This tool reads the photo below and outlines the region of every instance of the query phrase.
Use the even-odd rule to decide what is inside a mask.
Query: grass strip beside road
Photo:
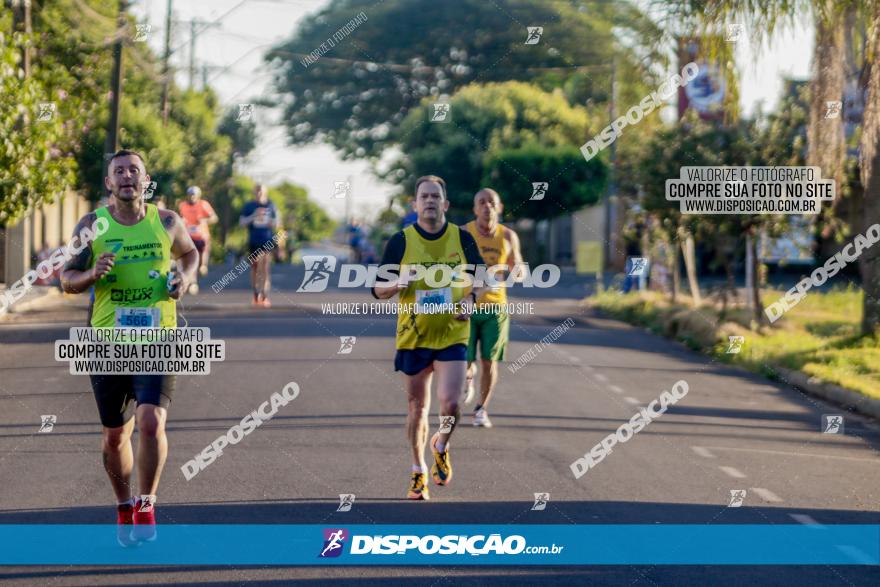
[[[629,323],[646,327],[655,333],[682,341],[691,348],[707,354],[722,362],[744,367],[768,376],[772,373],[769,367],[778,366],[800,371],[811,376],[880,400],[880,339],[859,335],[863,293],[857,289],[833,290],[826,293],[813,292],[771,326],[763,325],[753,330],[751,311],[741,306],[729,306],[724,312],[719,304],[707,302],[695,309],[689,297],[682,295],[676,304],[670,303],[667,295],[657,292],[634,292],[627,294],[609,291],[587,298],[585,304],[609,316]],[[729,337],[735,335],[746,337],[738,354],[728,353]],[[762,290],[762,301],[766,305],[782,296],[784,291]]]

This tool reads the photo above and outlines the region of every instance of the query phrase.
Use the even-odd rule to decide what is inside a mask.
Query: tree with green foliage
[[[54,115],[46,120],[40,120],[40,105],[46,97],[42,87],[36,80],[22,80],[17,65],[17,48],[5,44],[5,36],[0,32],[0,114],[0,183],[0,224],[14,223],[31,207],[53,201],[73,182],[75,165],[72,159],[64,156],[53,146],[63,133],[62,124]]]
[[[216,209],[220,222],[218,223],[221,240],[217,244],[219,250],[224,251],[229,250],[240,253],[244,252],[247,245],[247,229],[238,225],[241,211],[245,203],[253,199],[255,184],[252,178],[241,175],[235,175],[229,179],[227,188],[225,192],[226,196]]]
[[[587,162],[578,148],[566,145],[547,147],[533,142],[519,148],[505,149],[490,152],[484,163],[484,173],[481,185],[490,186],[504,196],[505,214],[514,218],[528,218],[540,220],[572,213],[585,206],[598,203],[606,187],[607,168],[597,157]],[[539,199],[532,199],[534,191],[533,184],[539,182],[548,183],[546,193]]]
[[[266,58],[278,68],[277,90],[285,105],[284,120],[292,143],[303,144],[318,140],[330,143],[346,157],[377,157],[401,135],[397,130],[411,110],[421,108],[424,102],[451,95],[464,86],[512,80],[528,81],[545,90],[560,89],[568,102],[598,109],[609,99],[611,63],[616,58],[621,100],[637,104],[657,75],[648,65],[663,62],[665,58],[657,49],[662,35],[659,29],[630,2],[585,1],[577,5],[539,0],[460,0],[453,5],[433,0],[332,0],[325,8],[303,20],[292,39],[271,50]],[[363,17],[346,37],[334,41],[334,33],[362,13]],[[543,27],[539,41],[527,45],[528,27]],[[307,56],[322,46],[328,51],[315,61]]]
[[[825,117],[827,101],[842,101],[846,74],[848,53],[858,53],[864,63],[860,79],[868,82],[859,143],[860,177],[864,195],[863,221],[860,226],[847,227],[831,214],[825,213],[823,235],[839,234],[851,229],[859,232],[880,221],[880,3],[875,0],[773,0],[762,2],[747,0],[681,0],[674,2],[663,2],[668,21],[678,28],[683,20],[700,25],[705,33],[712,35],[717,28],[727,22],[742,22],[758,41],[809,13],[813,16],[816,29],[813,59],[815,75],[811,85],[811,98],[808,153],[808,163],[822,167],[823,177],[835,178],[840,193],[847,189],[843,121],[841,117]],[[873,247],[861,254],[859,266],[865,293],[862,322],[862,334],[876,335],[880,326],[880,251]],[[854,25],[867,22],[862,34]]]
[[[236,162],[247,157],[256,145],[256,123],[251,120],[238,120],[238,109],[232,107],[227,109],[220,122],[217,131],[219,135],[227,138],[231,146],[231,152],[218,170],[219,178],[214,182],[213,203],[219,218],[218,229],[220,246],[225,248],[227,232],[237,224],[236,207],[233,203],[237,195],[235,171]]]
[[[150,134],[159,134],[150,118],[156,116],[161,88],[156,59],[146,43],[133,43],[134,32],[133,19],[129,19],[125,28],[119,30],[117,19],[118,3],[114,0],[46,0],[32,5],[34,48],[34,76],[42,81],[50,95],[64,97],[57,101],[57,116],[62,122],[66,133],[55,143],[57,149],[76,157],[78,175],[72,187],[94,201],[102,195],[105,157],[104,146],[110,101],[110,73],[113,61],[107,40],[121,35],[124,43],[123,84],[120,125],[122,130],[134,131],[133,143],[130,131],[127,146],[139,148],[137,135],[144,127]],[[170,129],[168,150],[175,150],[174,129]]]
[[[76,166],[74,159],[58,147],[66,133],[65,122],[58,116],[57,103],[61,96],[51,94],[38,76],[25,77],[21,65],[21,46],[32,41],[20,33],[10,33],[11,21],[8,14],[0,15],[0,225],[14,224],[32,207],[51,202],[60,195],[74,182]],[[55,110],[42,110],[41,104],[55,102]]]
[[[269,189],[269,197],[275,204],[278,210],[282,226],[287,230],[295,245],[311,242],[316,242],[331,236],[337,224],[329,217],[323,208],[309,199],[307,189],[289,182],[285,182]]]
[[[329,217],[324,209],[308,198],[308,191],[303,187],[289,182],[285,182],[277,186],[270,187],[268,191],[269,198],[275,205],[279,215],[281,229],[286,231],[292,242],[288,246],[299,246],[305,243],[319,241],[332,235],[337,223]],[[226,245],[228,249],[243,251],[247,241],[247,230],[237,225],[239,215],[246,202],[253,198],[255,183],[251,178],[244,176],[236,176],[233,181],[230,204],[235,223],[228,231]]]
[[[231,106],[226,111],[221,120],[217,129],[218,134],[228,137],[232,144],[233,155],[239,157],[245,157],[256,147],[256,123],[252,120],[238,120],[239,109]]]
[[[701,120],[691,112],[677,124],[661,131],[645,144],[638,178],[645,192],[644,208],[647,213],[658,219],[662,237],[672,254],[669,260],[669,270],[673,277],[673,300],[678,288],[678,247],[690,236],[711,242],[718,256],[718,262],[725,270],[730,288],[734,287],[733,268],[740,240],[747,234],[753,258],[757,260],[757,243],[762,234],[771,237],[781,236],[789,224],[790,217],[785,215],[701,215],[680,213],[677,203],[665,199],[666,180],[678,178],[682,166],[804,166],[804,132],[807,114],[792,98],[782,102],[777,112],[760,121],[742,121],[732,125],[718,125]],[[760,296],[761,272],[757,270],[750,295],[756,323],[766,323]]]
[[[199,185],[220,216],[219,249],[224,247],[228,230],[237,226],[239,209],[252,195],[253,181],[234,175],[235,162],[246,157],[255,148],[256,130],[253,122],[236,120],[237,110],[223,110],[214,91],[181,91],[172,83],[170,87],[171,114],[165,123],[160,113],[162,81],[157,58],[146,43],[134,42],[134,19],[120,29],[117,19],[118,3],[114,0],[45,0],[33,6],[33,33],[30,39],[12,31],[12,20],[6,11],[0,15],[0,146],[0,223],[12,222],[34,207],[74,188],[95,202],[101,197],[106,169],[105,141],[110,101],[109,89],[112,58],[107,39],[124,38],[123,89],[120,104],[119,146],[143,153],[151,179],[158,184],[153,197],[163,197],[172,209],[190,185]],[[289,185],[273,195],[298,239],[317,239],[327,235],[333,223],[319,207],[307,199],[303,189]],[[19,63],[22,44],[32,46],[32,75],[24,80]],[[39,102],[55,102],[56,110],[48,121],[36,121]]]
[[[453,209],[463,211],[470,210],[474,193],[490,181],[498,180],[518,193],[522,192],[524,183],[551,180],[570,186],[579,177],[604,178],[603,165],[598,158],[587,164],[575,146],[599,130],[600,123],[591,121],[585,108],[571,106],[561,92],[546,92],[520,81],[466,86],[450,98],[450,123],[429,122],[433,105],[429,100],[411,111],[396,134],[402,154],[386,176],[408,187],[421,175],[434,172],[446,179],[449,200]],[[566,198],[536,205],[510,206],[509,210],[515,217],[534,214],[541,219],[563,213],[562,205],[571,212],[596,200],[595,186],[564,193],[555,189],[550,198]],[[502,152],[514,157],[517,163],[525,166],[522,172],[505,162]],[[550,149],[546,155],[539,154],[540,149]],[[529,177],[532,172],[541,176]]]
[[[207,194],[226,187],[232,171],[228,163],[235,148],[243,157],[253,146],[253,123],[239,123],[239,128],[233,133],[226,122],[231,115],[223,111],[214,91],[180,91],[172,81],[170,88],[170,115],[167,123],[163,123],[160,110],[163,81],[158,58],[146,43],[134,42],[134,19],[130,16],[121,30],[117,22],[118,4],[115,0],[47,0],[33,6],[34,77],[42,81],[50,95],[62,95],[56,115],[63,121],[66,134],[56,147],[75,153],[80,171],[75,187],[94,201],[102,195],[105,160],[104,146],[109,113],[112,54],[106,41],[122,35],[124,46],[122,97],[120,107],[120,146],[144,152],[151,176],[157,183],[156,196],[164,196],[170,205],[180,198],[188,185],[199,184]]]

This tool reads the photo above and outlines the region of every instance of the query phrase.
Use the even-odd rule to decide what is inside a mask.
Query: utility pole
[[[167,0],[167,4],[165,26],[164,53],[163,60],[163,68],[162,72],[163,78],[162,101],[162,115],[163,125],[167,124],[169,109],[168,99],[170,83],[170,65],[169,65],[171,49],[170,45],[171,41],[172,13],[172,4],[173,0]]]
[[[189,85],[190,89],[195,89],[197,72],[196,61],[196,42],[198,34],[212,27],[220,26],[219,23],[200,21],[197,19],[189,20],[190,26],[189,73]],[[200,30],[196,29],[199,25],[203,26]]]
[[[191,34],[190,41],[190,48],[189,79],[189,85],[190,89],[193,89],[195,85],[195,77],[196,73],[195,60],[196,32],[197,20],[194,19],[190,21]]]
[[[612,221],[612,217],[611,200],[616,191],[616,141],[612,141],[610,148],[610,163],[608,187],[605,197],[604,208],[604,266],[606,269],[610,267],[611,255],[613,249],[611,239],[613,234],[611,225]],[[617,91],[616,76],[616,60],[612,56],[611,71],[611,84],[609,104],[609,123],[613,123],[616,118],[616,95]]]
[[[201,64],[201,90],[205,91],[209,88],[210,80],[209,74],[213,71],[217,70],[221,70],[226,69],[222,66],[214,65],[206,63]]]
[[[27,35],[32,34],[31,11],[31,0],[12,0],[13,14],[13,30],[19,31]],[[31,67],[29,46],[26,42],[22,47],[22,64],[25,77],[29,77]]]
[[[352,177],[348,176],[346,179],[347,185],[345,200],[345,221],[347,225],[350,225],[352,220],[351,208],[352,202],[352,190],[351,183]]]
[[[126,13],[128,5],[127,0],[118,0],[118,24],[113,51],[114,61],[111,84],[112,98],[104,153],[114,153],[118,147],[119,111],[122,88],[122,66],[124,34],[127,24]]]

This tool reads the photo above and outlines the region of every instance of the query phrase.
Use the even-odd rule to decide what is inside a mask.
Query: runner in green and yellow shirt
[[[488,288],[477,301],[477,309],[472,316],[467,358],[468,364],[466,404],[474,395],[473,379],[476,374],[477,345],[480,347],[480,399],[475,408],[473,426],[489,428],[493,426],[486,410],[498,378],[497,362],[504,360],[509,336],[510,316],[503,307],[507,302],[506,287],[502,284]],[[464,227],[474,238],[488,267],[504,265],[508,270],[495,272],[497,281],[505,281],[516,265],[522,263],[519,239],[515,232],[499,222],[503,207],[500,197],[493,189],[485,188],[475,193],[473,210],[476,218]]]
[[[180,217],[175,213],[144,202],[143,191],[150,181],[143,157],[135,152],[121,149],[110,158],[105,184],[112,194],[110,204],[84,216],[75,229],[75,236],[102,219],[109,228],[66,264],[61,276],[64,292],[81,294],[94,286],[95,296],[89,314],[89,325],[95,328],[122,328],[126,327],[173,328],[177,326],[175,303],[195,280],[199,262],[199,255]],[[155,535],[155,503],[159,480],[167,455],[165,423],[175,384],[174,375],[90,375],[103,429],[103,461],[117,500],[118,539],[124,546],[138,540],[151,540]],[[139,494],[132,497],[131,476],[134,464],[131,441],[134,424],[130,407],[133,400],[137,405],[135,413],[139,434],[137,462]],[[180,271],[169,276],[172,260],[176,260]]]
[[[407,498],[421,500],[429,498],[424,450],[428,440],[428,418],[432,376],[437,373],[437,392],[440,405],[441,427],[430,440],[435,462],[431,472],[436,485],[446,485],[452,480],[452,468],[449,453],[449,439],[460,417],[459,405],[466,373],[466,347],[469,337],[469,317],[476,297],[484,290],[476,284],[471,288],[457,272],[463,271],[462,265],[471,265],[470,274],[483,262],[473,238],[469,233],[446,221],[445,212],[448,208],[445,182],[437,176],[424,176],[417,180],[414,207],[418,215],[417,222],[394,235],[388,242],[381,264],[399,266],[398,281],[391,283],[376,284],[373,295],[383,300],[399,294],[399,303],[396,345],[395,370],[403,372],[408,401],[407,431],[414,461]],[[411,279],[417,265],[424,268],[424,275],[417,279]]]

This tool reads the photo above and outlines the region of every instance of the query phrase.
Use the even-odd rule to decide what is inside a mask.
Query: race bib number
[[[190,234],[196,234],[200,232],[200,225],[191,225],[187,227]]]
[[[428,290],[416,290],[416,302],[418,311],[425,314],[450,312],[452,304],[452,292],[450,287]]]
[[[271,222],[271,214],[268,208],[261,208],[257,210],[257,211],[253,221],[253,226],[258,227],[265,227],[270,226]]]
[[[151,328],[158,327],[160,322],[160,310],[157,308],[115,308],[115,328]]]

